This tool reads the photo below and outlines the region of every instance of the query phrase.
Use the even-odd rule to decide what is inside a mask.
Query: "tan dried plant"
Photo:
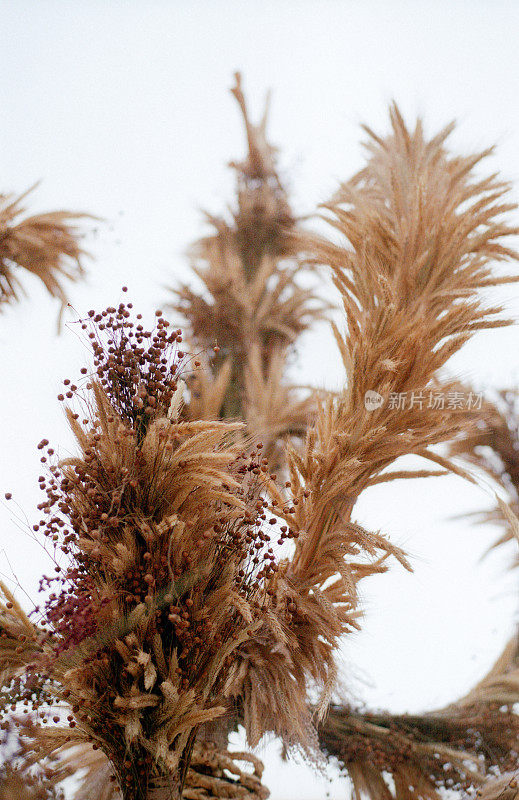
[[[424,407],[424,397],[440,388],[445,393],[456,388],[455,382],[438,385],[438,371],[474,330],[501,324],[494,316],[498,309],[483,309],[476,298],[478,289],[504,280],[491,278],[489,260],[515,258],[515,252],[502,244],[502,238],[516,232],[501,222],[501,214],[511,207],[500,199],[509,187],[494,180],[473,181],[470,171],[485,154],[465,159],[449,158],[443,146],[449,129],[427,143],[419,126],[409,134],[396,108],[392,109],[393,135],[384,140],[372,135],[369,166],[342,188],[328,208],[333,214],[335,227],[349,240],[351,246],[321,245],[317,256],[332,266],[343,298],[349,328],[345,337],[336,332],[348,376],[346,391],[339,401],[331,399],[321,408],[316,428],[309,430],[305,454],[289,451],[292,489],[298,502],[284,519],[303,533],[297,540],[295,554],[286,568],[287,585],[303,594],[305,584],[319,587],[327,608],[337,610],[341,601],[355,609],[355,583],[364,574],[349,566],[344,557],[358,549],[376,547],[376,539],[350,520],[351,511],[361,491],[379,482],[407,476],[403,471],[388,473],[384,470],[400,456],[411,453],[423,456],[443,467],[458,470],[429,447],[465,432],[470,423],[463,412],[446,414],[442,408]],[[391,408],[388,398],[404,395],[415,400],[407,410]],[[374,410],[365,403],[367,392],[375,392],[382,403]],[[313,614],[305,607],[307,620],[300,628],[302,637],[310,632]],[[433,757],[447,763],[436,750]],[[312,652],[308,640],[302,650]],[[254,686],[262,685],[255,674]],[[257,649],[257,641],[246,646]],[[322,618],[313,630],[324,625]]]
[[[315,237],[303,227],[291,208],[288,195],[279,175],[276,149],[268,142],[266,132],[268,104],[259,125],[250,121],[238,72],[233,92],[243,116],[248,148],[244,161],[230,163],[236,174],[236,204],[228,219],[207,215],[214,232],[195,243],[191,249],[193,271],[201,283],[202,291],[186,285],[174,289],[175,299],[170,308],[186,320],[192,346],[202,352],[203,370],[199,370],[190,380],[191,398],[186,405],[186,414],[192,419],[239,418],[246,422],[248,434],[261,437],[271,467],[276,471],[281,465],[282,453],[278,444],[287,436],[302,436],[315,412],[314,397],[307,391],[302,391],[287,380],[287,363],[297,338],[327,312],[328,305],[317,296],[314,288],[306,288],[300,279],[316,274],[308,259]],[[209,364],[207,353],[215,347],[217,351]]]
[[[20,270],[24,270],[36,276],[44,285],[51,296],[60,300],[64,306],[67,301],[65,287],[66,281],[77,281],[84,273],[81,261],[86,254],[82,246],[84,234],[77,223],[86,218],[93,219],[90,215],[65,211],[56,211],[26,216],[23,203],[32,189],[21,195],[0,195],[0,303],[18,301],[24,292],[23,281],[20,277]]]
[[[180,304],[189,319],[195,377],[190,382],[182,337],[158,311],[154,328],[146,330],[128,302],[95,314],[81,324],[93,344],[93,370],[83,369],[84,388],[67,381],[62,400],[77,397],[85,412],[67,412],[80,449],[78,457],[56,464],[47,439],[39,443],[51,465],[42,485],[44,523],[38,526],[54,550],[57,571],[33,635],[37,650],[5,655],[11,696],[44,718],[25,738],[25,765],[60,755],[59,780],[84,759],[88,771],[79,797],[106,792],[111,777],[125,800],[266,796],[259,765],[253,762],[253,777],[226,748],[227,729],[240,720],[253,747],[269,731],[315,755],[320,742],[343,761],[358,792],[390,797],[387,773],[394,775],[397,797],[432,796],[438,786],[475,787],[492,767],[509,767],[504,750],[515,734],[515,719],[504,713],[503,732],[493,735],[484,717],[515,679],[512,672],[479,688],[477,697],[413,722],[384,716],[371,722],[352,710],[324,716],[337,686],[336,652],[344,635],[359,626],[358,581],[385,570],[391,554],[409,569],[405,554],[382,534],[366,531],[352,516],[360,494],[381,481],[464,472],[432,448],[458,436],[472,425],[466,410],[440,408],[427,398],[458,386],[437,376],[448,360],[476,331],[505,324],[499,307],[485,307],[480,290],[514,279],[494,275],[491,262],[517,259],[507,240],[517,230],[505,222],[507,183],[474,177],[474,169],[487,153],[465,158],[451,157],[444,144],[450,129],[427,141],[420,123],[409,132],[395,106],[391,110],[392,133],[383,139],[370,133],[368,164],[323,208],[342,240],[337,243],[297,233],[260,127],[249,125],[239,81],[234,91],[244,111],[249,142],[249,159],[239,167],[239,203],[232,221],[218,223],[217,233],[200,246],[204,265],[200,272],[211,299],[180,289]],[[345,331],[334,330],[345,367],[345,390],[322,399],[311,397],[309,416],[294,393],[296,413],[283,415],[283,362],[298,333],[323,310],[307,315],[310,297],[295,282],[300,259],[330,268],[345,308]],[[413,753],[407,772],[400,761],[379,763],[379,770],[352,746],[360,736],[387,755]],[[434,468],[386,471],[402,455],[424,456]],[[217,365],[213,376],[196,359],[196,351],[216,344]],[[19,611],[6,605],[6,648]],[[504,751],[485,761],[485,742]],[[396,409],[391,398],[403,395],[413,402]],[[267,444],[249,441],[262,427]],[[468,735],[477,723],[483,744]],[[191,394],[183,410],[185,378]],[[443,766],[433,771],[431,758]]]
[[[448,469],[456,469],[430,447],[459,435],[468,426],[467,414],[424,405],[424,394],[438,389],[438,372],[474,331],[503,324],[497,308],[485,308],[478,297],[479,289],[508,280],[491,276],[491,259],[516,259],[516,254],[502,242],[516,231],[501,221],[501,214],[512,207],[501,200],[509,187],[493,178],[475,181],[470,170],[484,157],[450,158],[443,145],[450,127],[429,142],[425,140],[420,123],[410,134],[395,106],[391,110],[392,135],[383,140],[371,134],[369,165],[340,190],[328,208],[333,224],[345,238],[345,244],[320,244],[316,256],[331,266],[344,303],[348,328],[346,335],[334,329],[347,373],[346,391],[339,400],[332,398],[321,407],[315,428],[309,430],[304,454],[288,451],[293,491],[298,504],[285,519],[304,533],[298,540],[288,573],[292,583],[319,578],[324,582],[340,572],[339,587],[356,583],[344,562],[345,546],[364,547],[375,541],[350,522],[352,507],[363,490],[382,481],[407,476],[403,471],[383,472],[398,457],[414,453]],[[393,408],[390,399],[401,394],[413,400],[404,408]],[[366,402],[372,392],[380,401],[375,410]],[[442,383],[444,393],[454,384]],[[408,476],[427,474],[421,471]]]
[[[449,158],[443,146],[450,127],[430,142],[425,141],[420,124],[411,135],[394,107],[392,111],[393,135],[384,141],[371,134],[369,166],[341,188],[330,207],[337,227],[349,239],[351,249],[329,245],[318,246],[318,258],[335,269],[337,283],[344,297],[349,326],[347,338],[336,332],[349,376],[347,395],[339,404],[331,401],[321,414],[320,437],[326,444],[312,459],[316,433],[311,433],[306,464],[298,454],[290,454],[293,484],[315,488],[310,496],[322,499],[321,509],[312,507],[315,534],[304,515],[305,497],[300,495],[297,513],[286,520],[306,532],[298,541],[294,562],[287,569],[292,587],[299,557],[303,576],[315,563],[322,571],[323,559],[317,558],[324,531],[332,531],[323,548],[330,560],[322,581],[341,573],[351,588],[356,581],[344,564],[346,530],[350,511],[361,490],[391,476],[379,474],[398,456],[413,452],[453,468],[428,447],[464,432],[470,422],[463,413],[446,415],[442,407],[423,409],[424,394],[441,389],[444,393],[457,388],[455,383],[437,385],[437,374],[451,353],[460,347],[475,328],[502,324],[494,319],[495,309],[478,308],[476,293],[478,288],[502,282],[491,277],[488,267],[489,260],[515,258],[515,252],[501,243],[516,231],[503,223],[501,214],[512,207],[500,201],[509,187],[493,179],[474,182],[471,171],[487,153],[465,159]],[[414,408],[405,413],[392,413],[387,400],[392,394],[415,396]],[[367,411],[363,398],[368,391],[378,392],[386,401],[385,412]],[[350,525],[353,548],[364,532],[357,525]],[[351,491],[344,491],[344,474],[351,480]],[[331,609],[344,586],[335,595],[329,591]],[[346,428],[337,436],[340,415]],[[341,477],[326,471],[330,462]],[[267,666],[271,660],[265,647],[263,662]],[[341,486],[337,494],[327,494],[335,486]],[[334,555],[332,541],[340,552]],[[328,465],[323,455],[331,454]],[[328,412],[327,428],[322,424]]]
[[[49,634],[37,640],[39,646],[21,681],[14,675],[17,694],[40,709],[71,702],[70,727],[109,757],[125,797],[179,796],[183,788],[198,727],[227,712],[225,698],[232,685],[223,685],[233,651],[255,631],[268,608],[267,583],[273,572],[268,536],[255,523],[265,504],[259,496],[254,463],[231,439],[239,424],[217,422],[181,422],[178,417],[181,404],[178,382],[177,347],[182,337],[159,314],[154,332],[126,320],[131,315],[124,304],[92,317],[95,375],[89,380],[91,399],[83,398],[89,411],[82,427],[77,413],[67,412],[82,455],[51,467],[48,481],[40,482],[47,498],[39,508],[48,515],[43,534],[52,542],[58,541],[69,566],[56,568],[62,591],[49,594],[43,618]],[[57,727],[53,737],[39,737],[49,755],[71,740]],[[79,390],[67,380],[69,398]],[[41,440],[40,449],[48,449],[48,440]],[[104,349],[101,331],[109,338]],[[60,722],[59,709],[52,720]]]
[[[319,730],[321,744],[327,754],[336,759],[352,780],[354,796],[358,800],[365,795],[377,800],[389,800],[394,797],[439,799],[441,787],[466,792],[486,787],[489,775],[516,769],[519,756],[519,718],[513,708],[518,699],[519,673],[517,637],[513,637],[488,674],[464,697],[444,708],[419,714],[391,714],[387,712],[364,712],[346,703],[331,705],[327,718]]]

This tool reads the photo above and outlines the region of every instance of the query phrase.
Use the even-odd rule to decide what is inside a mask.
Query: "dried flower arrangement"
[[[518,232],[502,216],[514,208],[505,198],[510,187],[493,176],[482,180],[473,171],[489,151],[468,157],[451,156],[445,146],[451,127],[428,141],[419,122],[409,131],[395,105],[391,109],[391,133],[383,139],[368,130],[368,163],[323,206],[325,217],[340,235],[339,243],[307,232],[292,212],[266,132],[266,116],[257,127],[250,122],[238,75],[234,93],[244,116],[249,153],[237,164],[237,206],[228,220],[209,217],[214,231],[193,247],[194,269],[204,288],[177,288],[169,309],[184,316],[189,344],[160,310],[148,329],[128,301],[88,315],[80,324],[94,354],[91,367],[83,367],[76,385],[67,378],[60,400],[76,404],[66,410],[80,453],[59,463],[47,439],[42,440],[41,519],[34,530],[50,544],[56,574],[43,580],[44,604],[28,617],[5,585],[0,610],[0,666],[4,700],[1,726],[12,749],[11,765],[1,777],[4,797],[58,798],[62,781],[82,770],[75,800],[209,800],[217,797],[259,800],[269,795],[261,781],[262,765],[253,755],[228,751],[228,732],[241,723],[252,747],[268,732],[315,758],[334,757],[351,777],[356,798],[438,798],[441,787],[467,791],[481,788],[490,774],[517,768],[517,647],[514,639],[491,671],[467,696],[443,709],[413,716],[363,712],[346,704],[330,703],[337,689],[336,653],[343,636],[360,625],[358,585],[364,577],[386,571],[391,556],[410,570],[406,555],[383,535],[365,530],[353,517],[355,502],[366,489],[384,481],[468,473],[433,447],[452,442],[451,455],[468,454],[469,463],[479,444],[503,445],[504,470],[513,482],[517,464],[504,436],[492,438],[497,416],[436,407],[393,410],[386,400],[393,393],[455,390],[457,384],[438,373],[476,331],[505,324],[501,308],[484,306],[482,290],[518,278],[496,275],[493,262],[518,260],[507,239]],[[345,332],[333,327],[345,368],[345,390],[324,395],[289,384],[285,368],[298,336],[329,309],[298,281],[303,270],[316,275],[327,266],[345,307]],[[401,455],[420,455],[434,467],[415,471],[387,470]],[[509,526],[515,518],[503,510]]]

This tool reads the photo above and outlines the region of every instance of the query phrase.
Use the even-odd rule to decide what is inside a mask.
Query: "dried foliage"
[[[62,211],[56,211],[24,217],[25,209],[22,204],[29,192],[19,195],[0,195],[0,303],[12,302],[20,299],[23,289],[18,273],[18,268],[23,268],[37,277],[52,296],[58,298],[64,306],[68,302],[63,282],[77,280],[84,274],[80,259],[86,254],[81,245],[83,235],[77,223],[89,215]]]
[[[49,756],[49,733],[42,727],[27,722],[18,726],[17,733],[18,744],[15,754],[20,767],[5,767],[2,776],[5,795],[0,794],[1,800],[41,800],[63,800],[62,789],[63,781],[73,776],[77,779],[79,770],[82,774],[79,788],[74,794],[74,800],[121,800],[122,795],[109,760],[103,752],[71,736],[55,751],[50,765],[43,766],[42,759]],[[232,800],[266,800],[270,793],[261,783],[263,767],[259,759],[250,753],[230,751],[224,748],[219,749],[212,743],[202,743],[197,741],[194,746],[189,767],[186,774],[183,795],[184,800],[211,800],[216,797]],[[11,787],[20,787],[25,784],[26,795],[10,795]],[[155,785],[160,788],[160,780]]]
[[[187,320],[192,347],[206,354],[213,346],[217,352],[211,364],[202,356],[203,368],[190,379],[191,399],[186,408],[187,417],[194,419],[239,418],[245,420],[249,434],[261,437],[272,470],[282,468],[282,450],[279,443],[287,436],[298,437],[305,433],[315,411],[315,401],[312,395],[286,382],[286,364],[298,336],[324,316],[328,306],[317,297],[314,289],[305,288],[300,278],[306,273],[315,274],[315,267],[310,265],[307,258],[316,238],[304,229],[292,210],[278,171],[276,150],[266,139],[267,109],[259,125],[253,125],[249,119],[239,73],[233,91],[243,116],[248,146],[246,159],[231,164],[236,173],[236,205],[228,219],[206,216],[214,231],[191,248],[194,274],[201,280],[202,291],[186,285],[174,290],[175,300],[170,308]]]
[[[68,399],[78,394],[88,412],[81,426],[78,413],[67,411],[82,455],[49,467],[49,476],[39,483],[47,498],[39,507],[47,516],[40,526],[56,552],[68,561],[46,584],[57,582],[62,590],[50,593],[43,610],[42,625],[49,631],[28,670],[30,684],[17,687],[19,697],[34,699],[34,681],[38,683],[38,706],[43,707],[65,700],[71,704],[70,727],[78,729],[84,739],[101,747],[113,765],[126,798],[147,797],[153,783],[171,775],[180,791],[198,727],[226,712],[233,683],[228,677],[234,650],[251,637],[269,612],[269,584],[274,574],[273,551],[260,519],[266,501],[260,499],[255,460],[241,453],[231,436],[240,424],[180,421],[179,331],[171,331],[159,311],[155,330],[149,331],[129,320],[130,311],[123,304],[91,316],[95,373],[88,380],[87,395],[66,379]],[[54,452],[43,439],[39,446],[50,458]],[[276,624],[283,624],[287,611]]]
[[[369,166],[343,186],[329,206],[335,225],[351,246],[319,245],[317,258],[331,265],[344,300],[348,324],[346,337],[336,332],[348,375],[346,396],[323,405],[316,428],[309,433],[306,454],[289,453],[292,483],[298,503],[285,521],[304,533],[297,541],[295,557],[286,568],[287,585],[298,588],[298,580],[323,587],[322,605],[335,612],[341,599],[354,610],[355,569],[344,563],[344,556],[360,545],[374,550],[378,541],[348,520],[355,501],[363,489],[392,476],[380,472],[400,456],[413,452],[452,468],[429,447],[463,433],[476,421],[462,412],[446,414],[440,405],[422,410],[427,391],[456,391],[457,383],[438,385],[437,372],[475,329],[502,324],[495,316],[499,309],[481,307],[477,295],[479,289],[506,280],[490,275],[490,260],[515,259],[516,254],[502,242],[517,231],[503,223],[501,214],[512,207],[501,199],[509,187],[493,179],[474,181],[471,171],[487,153],[463,159],[449,157],[443,145],[450,128],[427,143],[419,126],[409,134],[396,108],[392,110],[393,135],[383,141],[371,133]],[[386,400],[393,394],[415,397],[414,407],[395,413]],[[377,412],[366,409],[363,399],[369,391],[378,393],[386,401]],[[447,714],[444,724],[465,732],[470,720],[450,719]],[[254,671],[250,683],[267,691],[268,677],[261,682]],[[300,631],[308,636],[312,615],[306,607],[306,620]],[[266,670],[271,658],[265,646],[259,665]],[[246,647],[260,656],[258,637]],[[333,626],[328,618],[329,641],[333,641]],[[321,618],[312,633],[325,629]],[[341,626],[336,616],[337,635]]]
[[[311,719],[306,700],[308,681],[334,679],[332,647],[298,634],[307,614],[332,625],[334,637],[339,631],[335,612],[313,596],[310,584],[299,599],[278,573],[286,569],[287,560],[278,561],[273,553],[274,537],[280,546],[299,535],[294,528],[270,529],[284,511],[268,520],[269,502],[262,494],[267,481],[275,486],[259,444],[251,456],[232,439],[240,423],[181,421],[181,335],[157,312],[155,329],[148,331],[131,320],[131,304],[119,304],[82,322],[93,347],[94,369],[81,388],[65,379],[66,392],[58,398],[81,402],[85,419],[69,409],[67,414],[81,454],[58,464],[46,438],[38,446],[49,472],[39,480],[46,499],[38,507],[45,517],[35,528],[50,542],[56,563],[56,576],[43,578],[42,588],[57,586],[44,601],[38,629],[27,620],[27,645],[6,654],[6,678],[12,673],[11,693],[57,726],[63,704],[69,706],[68,722],[75,742],[86,741],[103,750],[112,765],[125,798],[139,798],[167,792],[179,793],[185,782],[199,727],[239,707],[253,743],[268,729],[309,747],[311,740]],[[71,741],[66,728],[52,727],[30,759],[42,761]],[[9,599],[7,632],[22,623],[21,612]],[[389,550],[381,536],[375,546]],[[267,674],[271,695],[264,693]]]
[[[500,309],[481,307],[477,294],[479,288],[501,282],[490,275],[489,260],[517,258],[501,239],[516,232],[501,222],[501,214],[511,208],[501,200],[509,187],[493,178],[475,181],[470,172],[487,153],[467,158],[449,158],[444,146],[450,127],[427,143],[420,124],[410,134],[395,106],[391,111],[392,135],[382,140],[370,131],[368,166],[342,187],[329,206],[335,227],[349,239],[351,250],[328,244],[320,256],[335,268],[337,284],[342,293],[348,321],[348,335],[336,334],[349,377],[345,404],[330,405],[328,431],[342,429],[331,471],[325,458],[303,461],[294,457],[298,472],[323,488],[310,494],[318,497],[338,485],[350,457],[351,492],[332,496],[339,511],[335,519],[345,518],[362,488],[392,476],[380,473],[396,457],[412,451],[447,466],[443,459],[431,454],[430,445],[471,431],[473,424],[462,414],[446,414],[420,402],[427,389],[434,394],[438,371],[474,330],[500,324],[495,315]],[[495,707],[503,702],[498,695],[474,697],[474,708],[454,705],[440,713],[417,718],[355,714],[347,707],[336,708],[319,734],[327,750],[340,758],[353,782],[355,793],[387,798],[392,794],[384,775],[393,776],[395,797],[434,796],[438,786],[449,785],[465,788],[479,784],[488,767],[509,766],[517,756],[517,724],[509,706],[517,699],[516,685],[511,678],[506,719],[495,731]],[[419,401],[390,414],[387,402],[367,414],[362,400],[369,390],[385,398],[401,394]],[[324,514],[308,545],[308,537],[300,537],[297,544],[304,566],[320,561],[314,557],[328,520]],[[457,389],[453,383],[441,386],[443,392]],[[484,747],[492,746],[490,759]]]
[[[2,756],[2,763],[0,767],[0,800],[65,800],[66,796],[62,787],[56,781],[57,775],[51,764],[42,764],[34,766],[30,763],[30,759],[25,760],[25,749],[20,736],[13,724],[2,723],[3,735],[1,744]],[[33,725],[26,720],[15,720],[22,730],[32,730]]]
[[[507,240],[516,230],[503,221],[508,184],[475,176],[474,169],[488,152],[465,158],[450,156],[444,144],[451,127],[427,141],[420,124],[408,131],[396,107],[391,108],[392,132],[384,140],[369,131],[368,163],[323,207],[341,242],[327,241],[303,232],[291,211],[262,122],[250,124],[238,76],[234,93],[244,114],[249,150],[246,160],[236,165],[239,202],[229,221],[212,219],[215,232],[195,246],[195,270],[204,284],[203,296],[182,286],[174,306],[188,318],[193,357],[187,358],[181,336],[158,311],[153,330],[132,319],[130,302],[90,315],[81,325],[93,348],[93,370],[83,369],[79,388],[67,379],[60,400],[76,400],[83,412],[67,411],[80,454],[59,464],[46,438],[39,445],[49,472],[39,480],[45,495],[36,531],[47,539],[56,562],[56,574],[43,580],[46,598],[34,624],[6,592],[1,614],[0,665],[12,711],[24,705],[40,722],[19,722],[24,768],[52,762],[56,784],[84,764],[86,773],[76,798],[140,800],[267,797],[257,760],[226,751],[225,735],[236,719],[242,721],[253,747],[269,731],[315,755],[319,744],[339,758],[359,793],[385,800],[437,796],[438,787],[475,788],[493,768],[512,769],[516,760],[517,723],[511,707],[517,697],[516,648],[509,649],[489,676],[467,697],[443,710],[413,717],[361,712],[334,705],[323,723],[337,680],[335,654],[343,636],[359,626],[358,584],[364,577],[385,571],[389,555],[410,569],[404,553],[381,533],[366,531],[352,516],[361,492],[385,480],[463,472],[431,448],[473,430],[477,416],[426,401],[439,390],[454,391],[458,384],[437,377],[447,361],[476,331],[505,324],[500,308],[484,306],[480,290],[514,279],[493,275],[491,262],[517,259]],[[325,310],[295,279],[307,264],[330,267],[346,313],[345,332],[333,328],[346,370],[344,390],[334,396],[303,395],[284,381],[286,362],[297,336]],[[432,462],[434,469],[386,471],[401,456],[416,454]],[[214,346],[216,357],[211,368],[197,352]],[[402,409],[389,401],[400,394],[413,400]],[[309,704],[310,689],[321,692],[318,704]]]
[[[324,751],[336,758],[352,780],[355,799],[367,794],[372,798],[411,797],[439,798],[438,789],[443,788],[467,791],[485,785],[487,776],[497,769],[504,771],[517,767],[519,755],[519,718],[512,708],[518,699],[519,663],[517,638],[513,637],[490,672],[468,695],[445,708],[418,715],[361,712],[346,705],[331,705],[327,719],[318,731]]]
[[[364,574],[345,560],[345,555],[380,547],[381,540],[350,522],[351,511],[361,491],[381,481],[404,476],[402,472],[380,474],[398,458],[412,452],[445,467],[453,467],[429,447],[452,438],[468,427],[467,413],[423,406],[424,393],[438,389],[437,372],[476,330],[502,324],[496,308],[484,308],[478,296],[479,289],[505,279],[492,279],[489,258],[516,258],[501,240],[515,231],[498,219],[510,206],[499,201],[508,188],[493,178],[474,182],[470,170],[484,155],[462,159],[449,157],[443,146],[449,128],[427,143],[420,124],[409,134],[396,108],[391,111],[393,134],[383,141],[372,134],[369,165],[340,190],[329,208],[334,224],[350,245],[321,244],[317,255],[332,266],[343,301],[349,329],[344,336],[335,330],[347,374],[346,390],[340,400],[331,399],[321,406],[315,428],[309,430],[304,454],[288,451],[293,491],[297,503],[292,514],[284,515],[288,523],[302,532],[286,574],[291,586],[318,585],[332,608],[345,601],[355,608],[355,583]],[[405,409],[393,409],[388,398],[402,393],[416,400]],[[367,393],[376,392],[382,402],[374,411],[364,403]],[[443,392],[455,384],[443,384]]]
[[[301,257],[312,241],[310,235],[301,230],[289,205],[287,194],[278,175],[275,150],[266,139],[267,112],[258,126],[251,125],[248,115],[238,74],[234,92],[244,116],[249,151],[245,161],[231,164],[237,175],[237,207],[228,220],[207,215],[215,233],[196,243],[192,249],[194,273],[201,279],[206,295],[202,296],[186,286],[174,291],[178,298],[174,307],[188,319],[193,337],[197,344],[211,347],[218,343],[222,356],[233,353],[239,358],[248,352],[250,340],[257,340],[265,360],[273,347],[292,343],[311,321],[322,314],[322,304],[311,290],[304,290],[298,286],[294,276],[301,270]]]

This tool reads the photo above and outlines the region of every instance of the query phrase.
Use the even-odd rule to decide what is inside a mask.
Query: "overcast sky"
[[[107,220],[88,243],[93,255],[85,284],[71,289],[72,302],[79,313],[119,301],[121,285],[128,284],[132,301],[148,313],[165,301],[167,286],[187,277],[186,245],[204,231],[200,208],[221,212],[232,197],[232,176],[225,164],[244,153],[242,125],[229,90],[234,70],[241,69],[251,106],[260,113],[266,89],[273,88],[270,130],[298,212],[310,212],[362,163],[359,124],[364,121],[380,133],[387,130],[387,104],[394,97],[409,121],[421,114],[431,134],[455,117],[460,123],[451,140],[454,150],[473,151],[498,143],[489,166],[517,183],[519,176],[519,4],[515,2],[389,2],[351,1],[199,2],[0,0],[0,192],[20,192],[41,180],[29,207],[34,211],[64,208],[87,211]],[[387,533],[410,552],[416,573],[409,575],[395,564],[390,573],[368,581],[362,597],[366,615],[362,632],[347,639],[341,654],[346,688],[370,705],[398,710],[423,710],[455,699],[483,675],[511,633],[516,616],[515,576],[505,572],[512,550],[479,560],[497,532],[448,518],[489,504],[488,494],[455,478],[399,488],[381,486],[364,497],[356,509],[359,522]],[[38,441],[45,435],[65,454],[72,445],[56,396],[62,378],[77,376],[87,354],[70,326],[56,336],[57,308],[35,281],[26,281],[29,298],[1,315],[0,328],[2,448],[0,494],[11,490],[18,505],[0,506],[0,572],[17,576],[34,600],[39,575],[48,567],[43,551],[28,535],[24,514],[32,523],[37,517]],[[518,378],[518,328],[480,334],[452,364],[452,370],[482,387],[509,385]],[[280,764],[277,744],[258,749],[267,762],[267,780],[274,800],[312,800],[346,797],[344,782],[328,783],[305,767]],[[302,342],[296,375],[318,385],[339,386],[343,376],[328,333],[324,328]],[[509,288],[501,294],[512,314],[519,315],[518,289]]]

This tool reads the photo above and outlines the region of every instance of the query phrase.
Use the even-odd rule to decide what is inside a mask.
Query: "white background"
[[[273,87],[270,136],[282,151],[281,164],[299,213],[311,211],[362,163],[359,122],[366,122],[379,132],[387,131],[387,104],[395,97],[409,122],[421,114],[431,134],[456,116],[460,125],[451,140],[454,149],[471,151],[499,144],[488,168],[519,180],[519,4],[500,2],[328,2],[220,2],[3,0],[0,4],[0,191],[20,192],[38,180],[43,181],[30,201],[31,210],[71,209],[88,211],[108,220],[87,243],[93,255],[86,284],[71,288],[71,300],[79,313],[119,301],[121,285],[128,284],[132,301],[148,314],[168,297],[164,286],[188,277],[185,247],[205,230],[199,208],[222,212],[232,195],[232,174],[224,165],[245,152],[241,122],[229,90],[234,70],[241,69],[252,108],[260,113],[266,88]],[[428,709],[455,699],[483,675],[511,633],[516,615],[516,576],[506,570],[514,548],[479,561],[497,531],[448,518],[489,505],[488,493],[451,478],[372,490],[357,506],[358,521],[385,532],[409,550],[415,570],[411,576],[395,564],[389,573],[366,582],[362,596],[366,615],[362,632],[347,639],[342,650],[342,669],[346,690],[369,705],[401,711]],[[56,336],[57,308],[34,279],[25,281],[29,297],[0,316],[0,418],[2,422],[0,492],[13,491],[16,503],[0,505],[0,572],[16,576],[35,600],[38,576],[49,567],[42,549],[30,539],[24,518],[37,519],[38,441],[45,435],[65,453],[72,444],[56,395],[63,377],[75,378],[87,355],[72,326]],[[452,371],[482,387],[507,385],[517,380],[518,336],[516,327],[478,335],[452,363]],[[347,782],[338,779],[332,785],[305,766],[281,764],[276,743],[260,747],[274,800],[312,800],[348,797]],[[296,379],[327,386],[341,385],[341,368],[327,329],[322,328],[301,342]],[[500,293],[513,315],[519,313],[518,289],[511,287]]]

